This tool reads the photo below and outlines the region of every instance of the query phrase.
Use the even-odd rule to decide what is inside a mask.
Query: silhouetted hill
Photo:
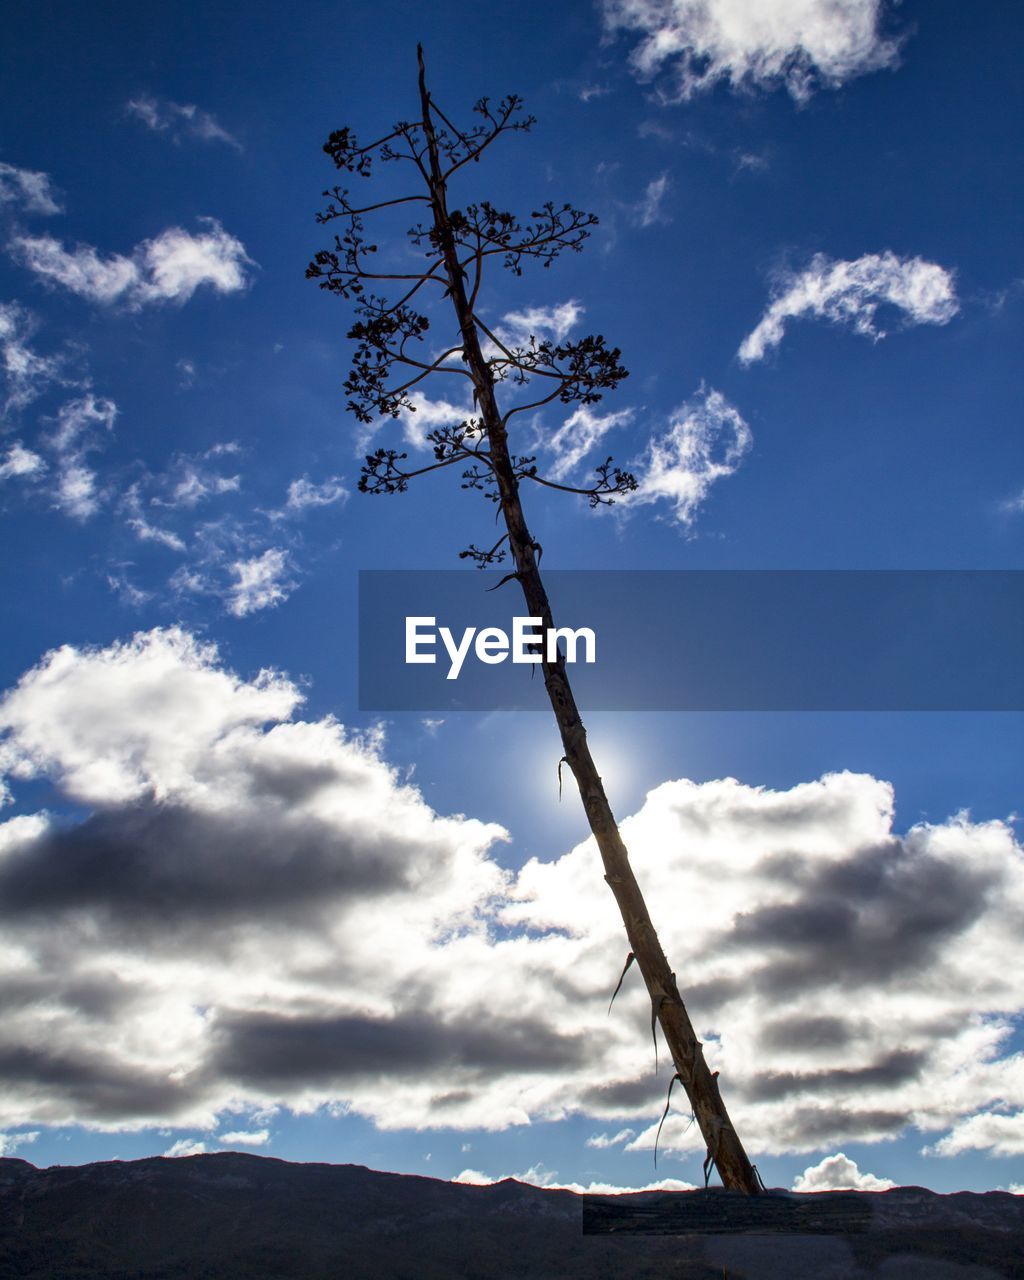
[[[703,1193],[646,1193],[588,1200],[587,1215],[610,1213],[610,1234],[582,1235],[582,1196],[507,1181],[479,1188],[348,1165],[298,1164],[244,1154],[218,1154],[38,1169],[23,1160],[0,1159],[0,1279],[5,1280],[395,1280],[669,1280],[738,1280],[780,1280],[804,1276],[844,1280],[983,1280],[1024,1275],[1024,1199],[1006,1194],[939,1196],[915,1187],[855,1196],[851,1213],[869,1228],[848,1235],[631,1235],[630,1220],[642,1233],[680,1213],[717,1209]],[[843,1207],[824,1196],[779,1196],[780,1213],[817,1212],[816,1202]]]

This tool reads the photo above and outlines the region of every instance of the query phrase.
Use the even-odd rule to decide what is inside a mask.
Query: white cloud
[[[287,599],[297,584],[289,576],[289,559],[287,551],[277,548],[269,548],[260,555],[234,562],[230,567],[236,580],[230,590],[228,598],[228,609],[235,617],[242,617],[265,608],[274,607]]]
[[[991,1111],[974,1114],[959,1121],[947,1135],[934,1145],[925,1149],[926,1154],[948,1157],[955,1156],[971,1150],[987,1151],[1000,1156],[1024,1156],[1024,1109],[1010,1113]]]
[[[180,104],[167,99],[160,99],[148,94],[142,94],[126,103],[125,111],[154,132],[170,134],[177,143],[184,137],[191,137],[208,142],[221,142],[241,150],[240,142],[222,126],[212,114],[202,110],[194,104]]]
[[[670,82],[661,88],[666,101],[685,101],[724,82],[734,89],[772,89],[782,85],[797,102],[805,101],[818,86],[834,88],[861,74],[897,64],[898,43],[880,34],[881,0],[688,0],[601,0],[607,28],[639,32],[643,38],[630,57],[634,68],[645,80],[668,68]]]
[[[154,542],[177,552],[185,552],[186,543],[174,532],[152,524],[145,515],[140,494],[140,483],[136,482],[129,487],[122,501],[122,505],[127,516],[126,522],[142,542]]]
[[[38,1130],[15,1134],[0,1133],[0,1157],[11,1157],[19,1146],[32,1143],[40,1136]]]
[[[138,587],[129,579],[124,569],[118,572],[111,572],[106,575],[107,585],[122,603],[132,608],[138,609],[147,604],[153,599],[153,594]]]
[[[213,219],[204,219],[208,230],[196,236],[178,228],[171,228],[144,245],[141,281],[136,293],[141,302],[164,301],[184,302],[189,299],[200,285],[209,284],[219,293],[230,293],[244,289],[247,283],[245,268],[252,265],[241,242],[229,234]]]
[[[542,340],[549,339],[557,343],[562,342],[584,315],[584,306],[575,300],[569,300],[563,303],[545,307],[534,307],[506,313],[496,331],[498,335],[506,344],[525,345],[533,337]]]
[[[399,418],[405,441],[416,448],[428,448],[427,433],[437,428],[454,427],[471,418],[475,412],[470,404],[461,405],[443,398],[429,398],[421,392],[413,392],[410,396],[413,409],[400,412]],[[358,446],[363,448],[368,437],[363,435]]]
[[[36,329],[35,317],[15,303],[0,303],[0,371],[3,375],[7,393],[3,413],[22,409],[34,400],[51,384],[63,381],[61,374],[61,360],[56,357],[44,357],[37,354],[28,344]]]
[[[1003,510],[1013,513],[1019,513],[1024,512],[1024,488],[1020,493],[1003,501],[1000,505]]]
[[[635,1136],[635,1130],[625,1127],[612,1136],[605,1133],[593,1135],[585,1141],[585,1147],[599,1149],[606,1149],[617,1145],[624,1144]]]
[[[95,472],[82,461],[69,461],[60,471],[58,484],[54,496],[54,505],[68,515],[76,519],[85,520],[95,514],[99,508],[101,498],[97,490],[97,477]]]
[[[643,228],[670,220],[665,213],[663,207],[664,200],[671,185],[668,173],[664,173],[647,184],[643,196],[633,210],[634,219]]]
[[[871,1173],[861,1172],[856,1162],[840,1152],[832,1156],[822,1159],[817,1165],[809,1167],[794,1181],[792,1190],[796,1192],[818,1192],[842,1190],[851,1190],[867,1192],[879,1192],[893,1187],[897,1184],[890,1179],[877,1177]]]
[[[554,860],[532,859],[514,876],[490,852],[502,829],[461,816],[441,817],[384,761],[382,740],[350,733],[331,719],[301,720],[296,684],[272,671],[246,680],[224,669],[214,648],[172,629],[94,651],[66,647],[46,656],[0,703],[0,765],[13,784],[45,776],[77,810],[73,815],[21,814],[0,825],[0,982],[17,984],[19,999],[0,1025],[0,1128],[77,1123],[111,1129],[161,1125],[206,1132],[251,1109],[341,1107],[387,1128],[496,1129],[583,1114],[590,1132],[649,1151],[664,1102],[667,1074],[653,1075],[649,999],[633,972],[606,1016],[626,942],[590,839]],[[1024,861],[1009,824],[956,818],[893,834],[893,789],[867,775],[835,774],[779,792],[727,780],[663,783],[620,825],[700,1036],[748,1150],[817,1152],[891,1138],[915,1126],[946,1147],[1014,1148],[1024,1101],[1024,1056],[1011,1051],[1023,953]],[[659,1151],[699,1166],[701,1142],[682,1101],[665,1122]]]
[[[97,650],[80,650],[67,646],[53,651],[0,702],[0,729],[10,732],[18,747],[17,777],[50,774],[75,801],[88,805],[126,804],[149,796],[169,799],[192,786],[197,752],[209,751],[220,738],[289,716],[301,700],[298,691],[279,674],[266,669],[248,683],[217,668],[215,647],[204,645],[178,628],[141,633],[130,641]]]
[[[289,484],[285,506],[286,512],[297,513],[310,509],[333,504],[347,498],[347,492],[338,476],[331,476],[318,484],[304,476],[294,480]]]
[[[26,212],[47,215],[54,215],[64,212],[48,175],[42,172],[22,169],[0,161],[0,204],[19,204]]]
[[[548,472],[553,480],[560,481],[570,476],[577,466],[601,441],[610,430],[628,424],[633,419],[633,411],[628,409],[603,415],[596,413],[587,406],[579,406],[551,436],[544,441],[544,447],[555,455],[555,461]]]
[[[192,458],[178,458],[177,465],[180,472],[173,484],[168,498],[155,500],[158,506],[193,508],[208,497],[239,491],[241,483],[240,475],[227,476],[211,471]]]
[[[96,473],[87,461],[87,454],[104,448],[119,411],[112,400],[88,394],[61,405],[57,415],[55,427],[45,440],[56,457],[55,483],[51,497],[54,506],[75,519],[86,520],[97,512],[102,500]]]
[[[632,464],[638,480],[638,490],[619,499],[626,508],[663,501],[671,505],[673,519],[685,528],[690,528],[713,483],[735,473],[752,444],[750,429],[738,410],[718,391],[702,387],[697,396],[683,404],[671,415],[668,431],[651,439],[643,455]]]
[[[0,483],[15,477],[24,477],[38,475],[46,469],[46,463],[40,455],[24,447],[21,441],[14,441],[8,449],[4,458],[0,465]]]
[[[244,290],[248,282],[246,268],[253,265],[240,241],[226,232],[214,218],[199,219],[206,229],[195,235],[175,226],[138,245],[130,257],[115,254],[103,259],[95,248],[81,244],[71,251],[53,237],[16,236],[9,247],[18,261],[45,279],[54,281],[82,297],[101,304],[122,302],[134,310],[151,303],[172,302],[181,304],[189,300],[200,286],[206,285],[223,294]]]
[[[12,249],[25,266],[45,278],[54,280],[81,296],[103,303],[115,301],[125,295],[138,281],[140,268],[130,259],[116,254],[106,260],[101,259],[96,249],[88,246],[79,246],[73,251],[66,250],[58,239],[47,236],[35,237],[19,236],[12,241]]]
[[[235,1131],[222,1134],[216,1139],[221,1146],[240,1146],[261,1147],[267,1145],[270,1141],[270,1133],[267,1128],[255,1131]]]
[[[762,359],[769,350],[779,345],[790,320],[807,316],[849,326],[856,332],[879,340],[887,334],[875,324],[878,308],[887,304],[902,313],[901,324],[947,324],[959,311],[952,271],[919,258],[901,258],[889,251],[882,254],[868,254],[852,261],[838,261],[821,254],[815,256],[806,270],[781,277],[770,304],[754,330],[743,341],[737,354],[744,365]]]
[[[165,1158],[172,1158],[206,1154],[208,1149],[203,1141],[188,1139],[180,1139],[173,1143],[163,1154]]]

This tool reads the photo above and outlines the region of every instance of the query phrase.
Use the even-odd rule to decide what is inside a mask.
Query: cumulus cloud
[[[212,114],[202,110],[196,104],[180,104],[170,100],[157,98],[149,94],[142,94],[126,103],[126,114],[142,123],[153,132],[169,135],[176,143],[185,138],[195,138],[201,141],[224,143],[238,150],[242,149],[240,142],[221,125]]]
[[[22,208],[25,212],[46,215],[53,215],[64,212],[48,175],[42,172],[22,169],[5,162],[0,162],[0,205],[9,204]]]
[[[869,1172],[861,1172],[856,1162],[839,1152],[806,1169],[794,1181],[792,1190],[796,1192],[817,1192],[843,1190],[871,1192],[884,1191],[897,1185],[891,1179],[877,1177]]]
[[[651,438],[645,451],[632,465],[638,480],[638,489],[618,500],[627,508],[664,501],[672,507],[672,519],[689,530],[714,483],[735,473],[752,444],[752,432],[738,410],[719,391],[702,387],[697,396],[681,405],[670,417],[668,430]]]
[[[668,72],[660,91],[666,101],[684,102],[723,83],[736,90],[785,88],[798,103],[807,100],[817,87],[835,88],[860,75],[897,64],[898,43],[880,32],[881,0],[761,0],[755,5],[742,0],[601,0],[606,28],[640,33],[641,41],[631,54],[632,67],[644,80]]]
[[[502,828],[459,815],[442,817],[386,763],[380,737],[353,734],[331,719],[303,720],[298,687],[274,670],[245,678],[226,669],[215,651],[180,630],[157,630],[99,650],[65,647],[46,656],[0,702],[0,765],[13,786],[44,776],[69,800],[71,814],[19,813],[0,826],[0,1128],[79,1123],[105,1129],[170,1126],[182,1131],[260,1133],[269,1107],[345,1107],[386,1128],[499,1128],[582,1113],[609,1145],[651,1149],[667,1078],[653,1073],[649,999],[633,974],[605,1016],[626,943],[592,840],[507,873],[492,852]],[[687,1003],[749,1150],[819,1152],[893,1137],[913,1127],[932,1136],[943,1156],[967,1141],[1001,1150],[1024,1104],[1024,1058],[1009,1048],[1020,997],[1024,861],[1009,824],[956,818],[894,835],[892,788],[868,775],[835,774],[779,792],[725,781],[663,783],[621,827],[667,952],[685,981]],[[682,1107],[667,1118],[659,1149],[686,1159],[701,1143]]]
[[[946,325],[959,311],[952,271],[919,258],[901,258],[889,251],[882,254],[868,254],[851,261],[835,261],[822,254],[816,255],[806,270],[781,277],[770,304],[755,328],[743,341],[737,354],[744,364],[754,363],[780,344],[789,321],[807,316],[848,326],[856,332],[880,340],[887,332],[875,324],[879,307],[889,306],[901,313],[901,325]]]
[[[103,258],[93,246],[79,245],[70,250],[54,237],[16,236],[9,247],[17,261],[45,280],[52,281],[89,300],[101,304],[122,303],[133,309],[160,302],[185,303],[203,284],[222,294],[238,292],[248,284],[247,268],[253,265],[240,241],[226,232],[214,218],[199,219],[205,229],[196,234],[174,226],[137,246],[130,256],[115,254]]]
[[[297,584],[290,576],[288,551],[278,548],[269,548],[261,554],[247,559],[234,562],[230,567],[235,580],[229,592],[227,606],[229,611],[236,617],[243,617],[251,613],[274,606],[286,600]]]

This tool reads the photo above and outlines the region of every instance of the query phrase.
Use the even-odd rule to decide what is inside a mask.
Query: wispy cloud
[[[3,376],[6,394],[3,409],[4,416],[12,410],[21,410],[39,396],[52,384],[65,382],[62,371],[63,361],[59,356],[40,356],[29,344],[37,329],[36,317],[16,303],[0,303],[0,370]]]
[[[15,236],[9,247],[16,260],[45,280],[52,281],[89,300],[101,304],[122,303],[133,309],[161,302],[185,303],[203,284],[224,295],[245,289],[248,282],[247,269],[254,265],[239,240],[227,233],[214,218],[199,219],[205,229],[196,235],[175,226],[138,245],[129,256],[115,254],[103,258],[93,246],[79,245],[70,250],[54,237]]]
[[[752,433],[739,411],[717,390],[702,387],[697,396],[681,405],[670,417],[668,430],[652,438],[643,454],[632,465],[638,479],[638,489],[619,500],[627,507],[664,501],[671,506],[673,519],[686,529],[692,527],[697,513],[714,483],[735,473],[752,444]]]
[[[631,408],[601,415],[586,406],[579,406],[556,431],[544,440],[544,446],[555,458],[549,473],[552,479],[560,481],[570,476],[579,464],[602,440],[609,431],[632,421],[634,415]]]
[[[268,513],[273,520],[299,515],[309,510],[328,506],[346,500],[349,495],[339,476],[331,476],[317,484],[304,475],[291,481],[288,488],[284,507]]]
[[[901,313],[903,325],[946,325],[959,311],[953,272],[920,258],[901,258],[892,252],[878,254],[867,254],[853,261],[833,260],[822,254],[815,255],[807,269],[779,278],[772,300],[756,327],[743,341],[737,354],[745,365],[762,359],[768,351],[780,344],[789,321],[807,316],[847,326],[856,332],[880,340],[887,332],[875,323],[879,307],[889,305]]]
[[[135,482],[127,490],[122,500],[122,507],[126,514],[126,524],[133,530],[140,541],[157,543],[177,552],[185,552],[186,544],[180,536],[172,531],[152,524],[144,512],[141,494],[141,482]]]
[[[662,173],[659,177],[648,183],[640,200],[632,209],[634,221],[642,228],[671,221],[664,209],[664,201],[672,183],[667,173]]]
[[[594,1135],[585,1140],[585,1147],[602,1150],[625,1144],[636,1135],[632,1128],[625,1128],[610,1136],[606,1133]]]
[[[185,138],[193,138],[201,141],[223,143],[242,151],[242,144],[211,115],[194,104],[182,104],[166,99],[161,99],[148,94],[142,94],[126,103],[125,112],[154,132],[170,135],[176,143]]]
[[[238,491],[241,485],[240,474],[227,475],[214,471],[203,463],[211,456],[208,452],[198,459],[183,457],[177,460],[178,475],[174,480],[166,497],[154,499],[154,505],[192,509],[208,498]]]
[[[269,548],[260,555],[234,562],[230,567],[235,580],[228,594],[227,603],[228,611],[237,617],[244,617],[251,613],[278,605],[287,599],[297,584],[290,576],[289,556],[287,551],[279,548]]]
[[[105,447],[118,413],[117,405],[111,400],[90,393],[61,405],[54,428],[45,438],[56,459],[55,487],[51,496],[53,505],[75,519],[86,520],[98,511],[102,498],[98,486],[98,476],[87,459],[89,454]]]
[[[1017,494],[1004,500],[1000,505],[1002,510],[1015,514],[1024,513],[1024,488]]]
[[[135,609],[139,609],[154,600],[154,594],[139,587],[129,579],[126,567],[114,566],[111,571],[107,573],[106,578],[108,587],[121,603]]]
[[[26,477],[37,476],[46,470],[47,464],[40,455],[24,447],[21,441],[14,441],[8,448],[0,465],[0,482],[9,480],[16,477]]]
[[[798,103],[807,100],[818,86],[836,88],[854,77],[897,64],[898,42],[880,32],[882,0],[760,0],[756,3],[738,3],[734,0],[601,0],[606,28],[640,33],[641,41],[630,56],[634,71],[646,80],[665,70],[668,74],[660,92],[666,101],[684,102],[724,82],[737,90],[785,88]]]
[[[436,428],[455,426],[472,417],[475,410],[470,403],[459,404],[441,397],[430,398],[421,392],[413,392],[410,397],[413,409],[400,412],[399,419],[405,441],[417,449],[428,447],[427,434]],[[364,448],[367,440],[388,419],[382,419],[367,432],[360,435],[357,443],[360,450]]]
[[[56,215],[64,211],[48,175],[42,172],[22,169],[5,162],[0,162],[0,204],[10,204],[27,212],[44,215]]]
[[[562,303],[549,306],[534,307],[505,313],[496,331],[503,341],[510,344],[523,345],[533,337],[539,340],[550,339],[557,343],[563,341],[583,316],[585,307],[574,299]]]

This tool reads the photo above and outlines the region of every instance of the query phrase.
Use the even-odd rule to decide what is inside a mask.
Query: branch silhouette
[[[510,337],[485,324],[476,310],[490,267],[495,264],[517,276],[530,264],[548,268],[564,253],[580,251],[598,219],[570,205],[547,202],[524,218],[482,199],[450,209],[449,181],[506,135],[528,132],[534,123],[517,96],[477,101],[471,126],[459,129],[429,93],[421,47],[418,51],[419,116],[364,147],[349,127],[333,132],[323,148],[339,171],[369,179],[378,164],[405,165],[416,185],[413,191],[373,203],[356,203],[341,185],[323,192],[329,202],[317,217],[321,225],[340,224],[332,247],[317,251],[305,274],[322,288],[352,302],[357,318],[348,335],[357,344],[346,386],[349,410],[363,423],[416,410],[409,391],[424,379],[452,373],[470,380],[474,412],[463,420],[430,432],[434,463],[406,469],[407,453],[381,447],[366,457],[358,488],[370,494],[400,493],[428,473],[463,463],[462,488],[478,491],[497,508],[506,530],[490,549],[472,544],[459,555],[483,568],[511,557],[514,569],[501,581],[518,580],[530,615],[553,629],[552,610],[539,569],[541,549],[529,532],[519,490],[523,481],[587,498],[593,508],[637,489],[636,477],[605,459],[591,485],[567,485],[541,474],[535,455],[515,454],[508,439],[513,415],[557,402],[564,406],[594,404],[628,377],[618,351],[597,334],[570,341]],[[586,731],[569,682],[564,654],[542,655],[544,683],[571,769],[634,955],[651,999],[652,1030],[659,1024],[707,1147],[705,1174],[716,1165],[726,1186],[755,1195],[761,1186],[721,1098],[717,1072],[711,1073],[653,924],[588,745]],[[415,203],[425,215],[407,231],[407,242],[426,259],[420,272],[407,271],[408,252],[392,271],[377,265],[380,247],[367,239],[364,218]],[[423,290],[449,305],[458,335],[438,357],[427,353],[428,316],[414,306]],[[535,398],[500,409],[496,392],[506,382],[517,388],[536,383]],[[396,282],[400,294],[392,301],[373,291],[384,281]]]

